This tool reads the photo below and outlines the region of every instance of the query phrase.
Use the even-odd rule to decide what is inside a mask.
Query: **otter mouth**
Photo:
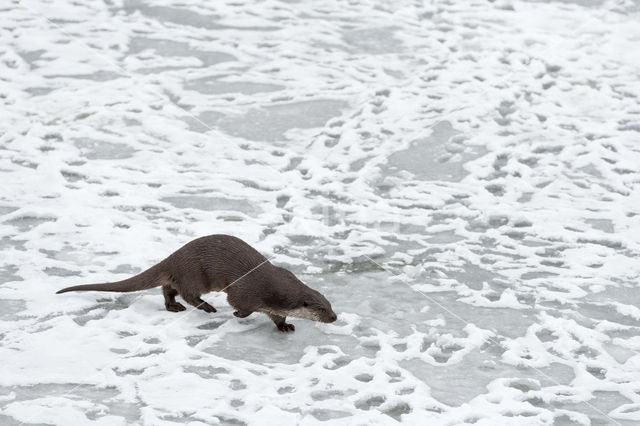
[[[334,313],[332,313],[328,318],[324,318],[322,321],[322,322],[327,323],[332,323],[336,321],[337,319],[337,315]]]

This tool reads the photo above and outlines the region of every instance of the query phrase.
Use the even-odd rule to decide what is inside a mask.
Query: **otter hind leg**
[[[162,289],[165,300],[165,306],[168,311],[173,312],[178,312],[186,310],[185,306],[175,300],[175,298],[178,293],[175,289],[167,285],[163,285]]]
[[[182,298],[191,305],[208,313],[214,313],[218,311],[211,305],[205,301],[200,298],[199,296],[195,296],[186,294],[182,295],[181,293]]]
[[[286,317],[278,315],[271,314],[267,314],[277,327],[279,331],[284,332],[291,332],[295,331],[295,326],[292,324],[286,323]]]

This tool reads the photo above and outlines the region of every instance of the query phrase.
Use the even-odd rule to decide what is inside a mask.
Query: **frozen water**
[[[138,36],[132,38],[129,44],[129,54],[141,56],[144,62],[149,62],[153,59],[159,63],[166,62],[168,58],[182,57],[187,58],[194,58],[204,67],[209,67],[216,64],[235,60],[236,58],[232,55],[220,52],[213,52],[191,48],[189,43],[159,38],[159,39]],[[160,72],[166,70],[185,68],[185,66],[179,65],[173,66],[153,66],[139,70],[140,72],[147,73]]]
[[[81,151],[81,156],[89,160],[104,159],[112,160],[117,159],[122,159],[131,157],[135,151],[128,144],[112,143],[88,139],[79,139],[75,144]]]
[[[638,1],[499,1],[411,2],[122,0],[73,3],[55,0],[2,4],[0,12],[0,424],[333,424],[632,425],[640,423],[640,198]],[[219,312],[167,313],[158,288],[136,293],[53,293],[67,285],[118,280],[142,271],[193,238],[212,233],[236,234],[328,296],[340,318],[331,326],[293,319],[297,332],[282,335],[264,315],[235,318],[222,293],[204,296]]]
[[[379,54],[388,53],[399,53],[402,49],[402,44],[393,36],[396,29],[389,27],[382,27],[380,28],[369,28],[352,30],[346,31],[343,37],[345,42],[350,48],[356,52],[363,53]]]
[[[345,102],[334,100],[313,100],[307,101],[288,103],[252,109],[241,115],[235,116],[222,117],[216,122],[207,124],[216,125],[230,135],[252,140],[276,142],[283,140],[287,131],[294,128],[310,128],[321,127],[331,118],[339,115],[347,106]]]
[[[394,170],[405,170],[422,180],[440,180],[459,181],[465,176],[464,163],[481,155],[478,151],[484,153],[480,148],[476,147],[465,148],[460,138],[456,138],[456,133],[449,122],[441,121],[432,128],[433,133],[429,137],[413,142],[408,149],[396,152],[389,156],[388,165]]]
[[[284,89],[284,86],[264,83],[259,83],[244,81],[231,81],[233,82],[215,80],[207,77],[196,79],[188,82],[184,85],[185,89],[195,90],[201,93],[210,95],[215,94],[240,93],[248,95],[263,92],[269,92],[278,91]]]
[[[184,195],[180,196],[163,197],[160,201],[164,201],[178,208],[190,208],[209,211],[216,210],[236,211],[250,214],[252,213],[256,213],[259,209],[246,200],[242,199],[237,200],[202,196],[188,195]]]

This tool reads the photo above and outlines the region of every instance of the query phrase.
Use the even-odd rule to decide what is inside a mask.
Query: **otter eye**
[[[308,303],[307,302],[303,302],[303,307],[308,307]]]

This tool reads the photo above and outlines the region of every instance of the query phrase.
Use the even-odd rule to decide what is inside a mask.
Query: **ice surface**
[[[239,116],[222,117],[216,122],[206,124],[217,125],[228,134],[251,140],[276,142],[283,139],[287,130],[295,128],[310,128],[321,127],[331,118],[340,115],[347,105],[343,101],[331,100],[314,100],[281,104],[253,109]]]
[[[412,2],[123,0],[73,3],[57,0],[2,4],[0,11],[0,424],[148,424],[321,424],[633,425],[640,422],[640,196],[638,2],[623,1],[500,1]],[[53,293],[66,285],[123,279],[153,264],[193,238],[212,233],[236,234],[328,296],[340,320],[328,325],[293,319],[297,332],[282,335],[264,315],[235,318],[222,293],[204,296],[219,312],[167,313],[158,288],[136,293]]]
[[[281,90],[285,88],[284,86],[264,83],[258,83],[246,81],[220,81],[205,77],[190,81],[185,84],[185,89],[195,90],[204,94],[217,94],[240,93],[249,95],[262,92],[271,92]]]
[[[477,147],[466,148],[460,138],[456,138],[456,133],[449,122],[443,121],[432,127],[433,133],[429,137],[413,142],[409,149],[396,152],[389,156],[388,163],[391,168],[410,172],[419,179],[432,181],[439,180],[459,181],[464,177],[465,173],[463,166],[465,162],[480,156],[481,149]]]
[[[82,151],[81,156],[89,160],[104,159],[110,160],[130,158],[135,151],[130,146],[125,144],[113,143],[88,139],[80,139],[74,144]]]

